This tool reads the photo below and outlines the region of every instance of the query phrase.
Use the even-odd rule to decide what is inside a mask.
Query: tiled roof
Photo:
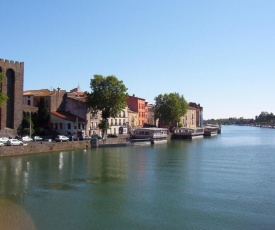
[[[49,96],[53,94],[54,94],[54,92],[49,90],[50,89],[43,89],[39,90],[28,90],[23,92],[23,96]]]
[[[73,115],[73,114],[66,112],[61,111],[63,112],[52,111],[54,112],[51,112],[51,114],[56,116],[62,119],[74,122],[76,122],[76,120],[77,116]],[[83,119],[79,117],[78,117],[78,122],[86,123],[85,122],[87,121]]]

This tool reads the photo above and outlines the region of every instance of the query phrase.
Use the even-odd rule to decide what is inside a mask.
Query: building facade
[[[195,109],[196,111],[196,127],[203,127],[203,107],[199,106],[201,105],[193,102],[190,102],[189,105],[189,107],[191,107]]]
[[[128,96],[128,98],[126,100],[127,105],[129,109],[137,113],[138,115],[138,125],[139,127],[143,127],[144,124],[148,123],[147,116],[148,118],[147,111],[147,102],[142,98],[135,97],[135,95],[131,96]]]
[[[128,125],[129,125],[128,120],[128,109],[127,107],[121,111],[118,115],[117,117],[113,118],[108,118],[109,127],[110,127],[108,131],[107,129],[107,134],[125,134],[127,133]]]
[[[4,130],[3,135],[6,135],[7,129],[10,135],[15,135],[21,132],[21,126],[23,115],[23,92],[24,70],[24,63],[20,62],[0,59],[0,72],[4,74],[4,78],[2,79],[2,83],[0,89],[8,98],[4,103],[0,110],[0,130]]]

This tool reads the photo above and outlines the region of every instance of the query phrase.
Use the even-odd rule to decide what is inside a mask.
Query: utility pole
[[[30,117],[29,121],[29,125],[30,135],[30,138],[32,133],[31,126],[31,112],[29,112]]]

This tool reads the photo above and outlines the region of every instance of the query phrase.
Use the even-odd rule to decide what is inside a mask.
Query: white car
[[[22,136],[22,141],[25,142],[30,142],[34,140],[32,138],[28,136],[24,136],[23,138]]]
[[[17,139],[10,139],[7,141],[7,145],[9,146],[22,145],[23,145],[23,142]]]
[[[58,142],[69,141],[69,138],[67,136],[61,135],[59,135],[54,139]]]
[[[10,139],[7,137],[0,137],[0,143],[1,141],[4,145],[8,143],[6,142]]]
[[[4,143],[2,142],[0,142],[0,147],[4,146]]]
[[[44,139],[42,137],[38,136],[34,136],[34,141],[42,141]]]

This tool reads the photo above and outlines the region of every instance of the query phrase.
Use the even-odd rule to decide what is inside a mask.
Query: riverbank
[[[91,144],[89,139],[84,141],[80,141],[58,142],[30,142],[25,145],[21,146],[4,146],[0,147],[0,157],[11,156],[17,156],[31,154],[49,152],[63,151],[70,150],[75,150],[80,149],[91,148]],[[126,146],[126,141],[127,137],[125,136],[118,138],[108,138],[103,144],[103,140],[97,140],[97,147],[119,147]]]

